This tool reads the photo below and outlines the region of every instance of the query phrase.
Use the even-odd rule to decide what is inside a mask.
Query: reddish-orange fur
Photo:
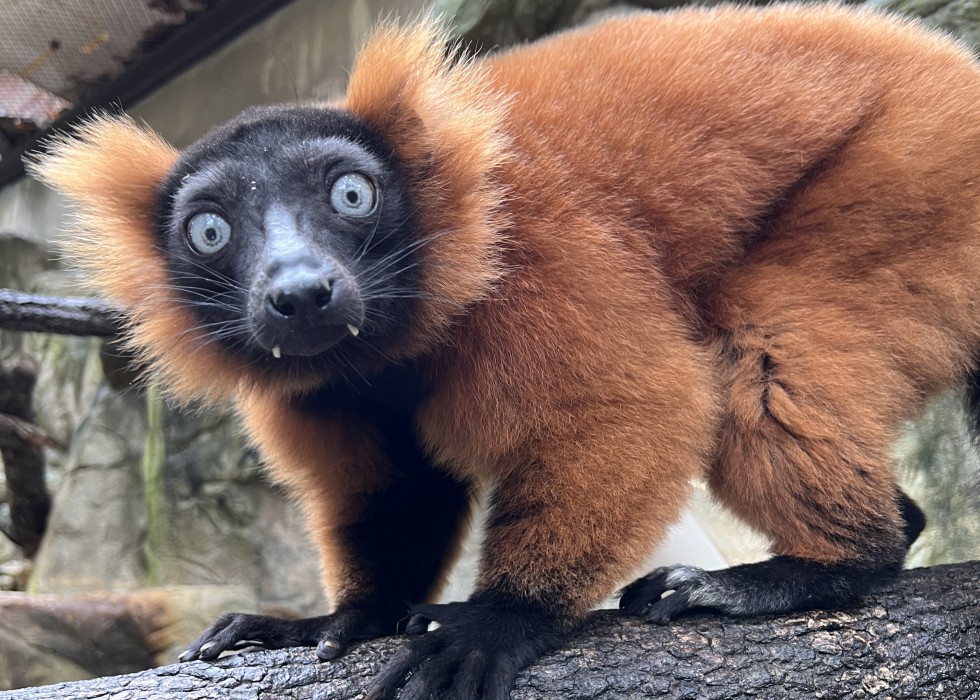
[[[442,35],[429,25],[381,29],[357,59],[344,107],[376,127],[419,180],[423,231],[452,230],[428,250],[425,285],[432,298],[402,355],[418,358],[434,390],[417,414],[421,437],[439,464],[470,481],[495,484],[497,508],[524,515],[489,530],[477,588],[508,591],[577,617],[630,575],[678,517],[693,477],[706,476],[720,501],[772,538],[774,551],[822,562],[859,561],[877,551],[894,549],[902,538],[887,450],[898,421],[915,414],[928,394],[963,380],[980,350],[980,193],[980,71],[967,51],[939,35],[879,14],[828,7],[779,6],[766,9],[713,9],[627,16],[478,61],[449,66],[441,48]],[[238,395],[246,424],[279,478],[298,487],[320,544],[333,600],[356,596],[361,584],[334,531],[384,479],[370,436],[317,422],[289,407],[287,396],[315,385],[316,377],[283,388],[200,343],[186,312],[153,290],[161,269],[147,232],[154,190],[177,155],[130,123],[103,118],[66,143],[37,171],[80,203],[84,228],[97,232],[78,252],[104,291],[133,311],[135,340],[182,397]]]

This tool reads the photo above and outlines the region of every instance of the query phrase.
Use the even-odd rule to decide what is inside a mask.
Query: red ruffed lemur
[[[273,477],[295,493],[321,552],[331,614],[298,622],[235,614],[225,615],[180,657],[209,660],[246,639],[273,647],[314,644],[321,659],[338,657],[351,641],[392,633],[403,617],[414,636],[376,680],[370,698],[506,698],[514,677],[634,573],[680,515],[693,479],[705,478],[718,500],[771,539],[773,559],[714,572],[682,566],[659,569],[624,588],[621,608],[660,623],[694,607],[741,615],[847,605],[898,571],[925,518],[895,483],[888,451],[897,427],[939,389],[967,382],[974,417],[980,410],[980,69],[964,46],[912,22],[840,7],[788,5],[630,14],[474,61],[445,50],[445,31],[431,21],[378,28],[356,58],[346,97],[332,104],[253,107],[181,152],[122,117],[101,117],[52,145],[33,170],[76,202],[81,230],[69,248],[104,292],[128,310],[132,343],[179,399],[234,400]],[[467,602],[432,606],[481,494],[489,503],[478,581]]]

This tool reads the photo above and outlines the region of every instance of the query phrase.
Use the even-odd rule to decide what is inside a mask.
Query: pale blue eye
[[[373,213],[376,206],[376,190],[372,180],[359,173],[347,173],[338,178],[334,183],[330,193],[331,203],[335,210],[342,215],[352,217],[364,217]]]
[[[193,216],[186,225],[187,237],[191,248],[200,255],[205,256],[216,253],[221,250],[230,242],[231,234],[231,226],[224,218],[214,212],[203,212]]]

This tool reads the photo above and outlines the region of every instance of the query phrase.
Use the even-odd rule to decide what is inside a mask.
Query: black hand
[[[420,700],[424,698],[440,698],[444,700],[506,700],[519,672],[562,641],[562,627],[559,618],[534,606],[503,597],[484,595],[465,603],[415,606],[411,611],[415,614],[407,628],[414,633],[423,632],[428,621],[438,622],[438,628],[406,643],[376,680],[365,700]]]
[[[287,620],[266,616],[231,613],[224,614],[179,656],[179,661],[214,660],[224,651],[242,647],[244,641],[271,649],[304,646],[317,646],[317,657],[323,660],[332,660],[344,652],[351,641],[374,638],[396,633],[396,620],[389,616],[378,615],[370,606],[357,607],[351,606],[339,610],[332,615],[296,620]]]

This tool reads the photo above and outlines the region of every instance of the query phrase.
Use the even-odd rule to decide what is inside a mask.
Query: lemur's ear
[[[433,337],[468,303],[485,295],[502,273],[496,243],[505,218],[503,207],[506,194],[495,174],[510,156],[510,145],[504,133],[511,97],[495,86],[489,69],[481,63],[464,59],[451,44],[445,26],[433,17],[405,25],[383,24],[370,36],[357,55],[350,77],[347,96],[337,105],[367,122],[381,134],[405,169],[420,218],[419,228],[434,239],[426,245],[427,275],[424,283],[429,300],[415,326],[430,329]]]
[[[155,215],[160,188],[180,154],[158,135],[139,126],[129,117],[100,115],[80,126],[73,134],[53,138],[46,153],[33,158],[27,167],[29,172],[70,200],[75,216],[72,229],[61,244],[66,261],[85,270],[88,282],[124,311],[130,324],[127,344],[146,363],[156,365],[170,394],[180,400],[218,400],[231,394],[240,381],[239,365],[208,345],[187,308],[175,302],[174,285],[167,275],[166,263],[157,246]]]
[[[153,219],[158,189],[178,157],[178,152],[157,135],[138,126],[129,117],[101,115],[87,122],[70,135],[56,137],[50,142],[47,153],[33,158],[27,165],[28,171],[71,201],[76,217],[71,239],[66,246],[67,261],[85,268],[95,286],[115,302],[126,307],[139,303],[152,279],[162,274],[162,259],[155,247]]]

